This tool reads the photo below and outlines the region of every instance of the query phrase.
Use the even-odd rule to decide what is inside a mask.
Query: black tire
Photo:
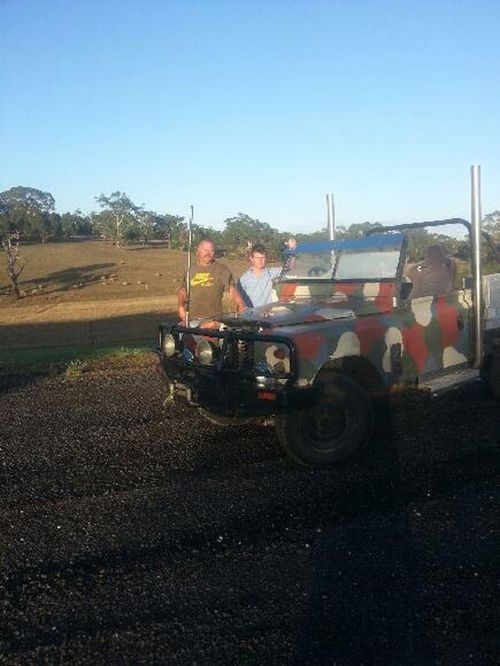
[[[308,466],[326,466],[351,457],[368,443],[373,429],[373,412],[370,398],[364,389],[347,376],[339,373],[328,373],[323,380],[319,379],[319,388],[322,396],[317,406],[282,415],[276,416],[276,431],[278,439],[285,450],[296,462]]]

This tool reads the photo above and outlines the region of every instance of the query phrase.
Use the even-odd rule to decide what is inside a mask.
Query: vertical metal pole
[[[330,200],[330,196],[327,192],[326,196],[327,226],[327,228],[329,235],[330,240],[332,240],[331,229],[331,215]]]
[[[329,235],[329,240],[334,240],[335,236],[335,219],[334,200],[333,193],[331,194],[326,194],[327,219],[327,227]]]
[[[192,225],[194,214],[194,209],[192,204],[190,207],[190,215],[188,219],[188,250],[187,259],[186,282],[186,294],[185,317],[185,326],[188,327],[189,325],[190,313],[189,315],[190,307],[190,298],[191,286],[190,282],[191,268],[191,261],[192,239]]]
[[[471,221],[472,225],[471,242],[471,246],[473,266],[474,288],[473,298],[475,311],[474,324],[474,354],[473,365],[475,369],[481,366],[483,354],[483,312],[481,250],[481,204],[480,181],[480,166],[474,164],[471,168]]]
[[[332,192],[330,195],[330,239],[334,241],[335,235],[335,217],[334,196]]]

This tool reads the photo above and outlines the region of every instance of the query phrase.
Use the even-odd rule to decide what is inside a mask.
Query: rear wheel
[[[299,463],[309,466],[322,466],[332,464],[349,457],[368,443],[373,429],[373,416],[370,398],[364,389],[348,377],[339,373],[330,373],[318,383],[321,397],[317,405],[312,407],[282,415],[276,416],[276,431],[278,439],[288,454]]]

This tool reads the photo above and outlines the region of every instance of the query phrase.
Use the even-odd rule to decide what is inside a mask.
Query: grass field
[[[28,245],[21,248],[25,267],[18,283],[23,296],[18,302],[12,302],[4,257],[0,256],[3,265],[0,271],[0,365],[10,365],[16,357],[15,350],[31,350],[56,348],[75,348],[117,346],[132,344],[155,344],[158,324],[162,320],[175,320],[177,290],[180,285],[186,262],[186,253],[156,245],[150,247],[138,246],[115,247],[102,241],[87,241]],[[222,259],[237,278],[247,267],[246,260]]]
[[[48,302],[88,302],[175,295],[181,281],[186,262],[186,253],[178,250],[169,250],[162,246],[127,246],[119,249],[106,242],[95,240],[90,241],[28,245],[21,248],[25,268],[19,280],[20,289],[24,292],[24,296],[16,305],[17,309]],[[2,269],[0,273],[0,308],[11,306],[9,283],[5,268],[5,261],[2,256]],[[246,260],[222,259],[237,278],[247,267]]]

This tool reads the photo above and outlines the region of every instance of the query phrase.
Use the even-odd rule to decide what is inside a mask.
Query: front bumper
[[[160,325],[160,345],[157,351],[168,386],[168,397],[181,398],[214,414],[234,418],[241,418],[272,415],[295,410],[315,404],[317,400],[317,389],[309,387],[299,388],[295,384],[297,377],[296,353],[293,343],[288,337],[266,330],[266,324],[253,324],[246,328],[194,328]],[[211,364],[203,364],[198,360],[196,346],[201,338],[210,342],[213,346],[214,356]],[[280,369],[262,363],[264,354],[267,360],[269,350],[278,346],[283,353],[280,359],[286,357]],[[163,347],[167,334],[175,339],[176,348],[174,354],[165,354]]]
[[[200,366],[186,366],[182,359],[174,358],[167,358],[158,350],[163,370],[168,386],[168,396],[173,399],[178,398],[185,400],[190,404],[201,407],[217,415],[238,418],[258,416],[267,416],[305,408],[317,402],[317,389],[309,387],[302,388],[276,383],[259,384],[255,377],[243,376],[236,372]]]

